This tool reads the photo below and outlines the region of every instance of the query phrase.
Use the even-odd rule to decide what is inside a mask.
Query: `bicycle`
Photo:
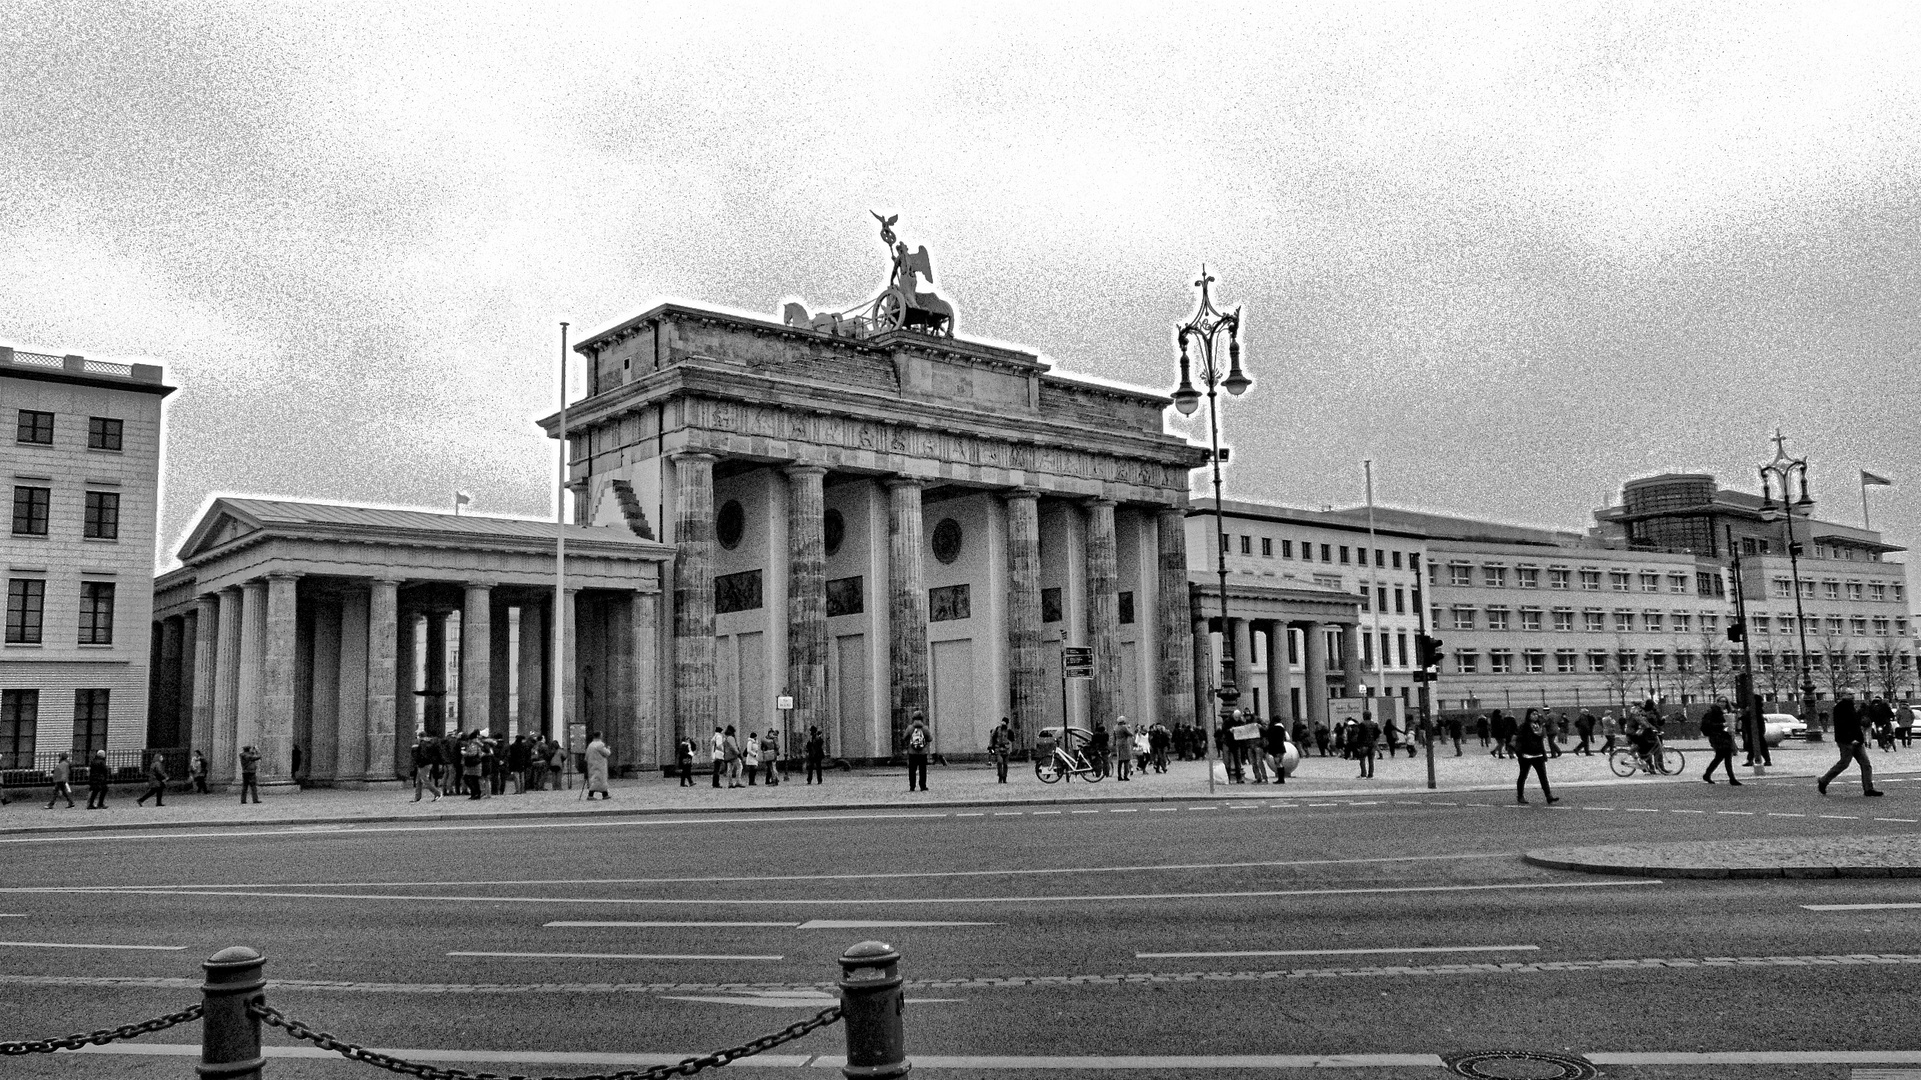
[[[1640,753],[1631,746],[1618,747],[1609,754],[1609,766],[1616,775],[1624,778],[1634,775],[1638,770],[1661,775],[1680,775],[1685,768],[1685,757],[1682,752],[1662,743],[1644,760]]]
[[[1082,751],[1077,748],[1071,751],[1057,745],[1050,754],[1035,759],[1035,773],[1044,784],[1053,784],[1077,775],[1089,783],[1099,782],[1103,778],[1104,772],[1088,759]]]

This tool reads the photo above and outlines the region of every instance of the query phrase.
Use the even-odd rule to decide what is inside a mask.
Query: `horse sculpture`
[[[925,278],[930,285],[934,279],[931,257],[924,245],[911,253],[904,242],[899,241],[892,229],[899,215],[883,217],[877,213],[872,215],[881,223],[881,240],[889,247],[892,263],[888,284],[878,297],[866,304],[844,312],[810,313],[803,303],[789,302],[783,306],[783,320],[786,325],[839,336],[863,337],[905,328],[952,338],[954,331],[954,308],[933,292],[920,292],[916,287],[917,277]]]

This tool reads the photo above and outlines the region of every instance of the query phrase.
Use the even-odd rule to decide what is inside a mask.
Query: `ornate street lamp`
[[[1798,557],[1802,546],[1794,539],[1794,521],[1797,509],[1804,514],[1810,513],[1813,502],[1808,490],[1806,458],[1791,458],[1785,449],[1785,438],[1777,428],[1775,459],[1759,466],[1763,500],[1760,516],[1770,522],[1785,520],[1793,586],[1802,675],[1802,718],[1807,727],[1807,741],[1820,741],[1820,730],[1815,721],[1815,701],[1816,689],[1811,670],[1802,600],[1802,589],[1798,574]],[[1773,493],[1778,487],[1781,504],[1776,508]],[[1793,497],[1794,483],[1798,479],[1799,497]]]
[[[1216,401],[1217,386],[1238,397],[1253,383],[1242,371],[1238,336],[1241,323],[1239,307],[1225,313],[1214,307],[1210,294],[1212,279],[1203,265],[1201,277],[1193,284],[1200,289],[1199,309],[1187,323],[1176,328],[1181,375],[1180,384],[1171,397],[1182,416],[1192,416],[1198,409],[1201,395],[1192,383],[1193,365],[1198,362],[1200,380],[1205,387],[1212,453],[1211,458],[1215,511],[1217,568],[1220,590],[1222,646],[1221,677],[1218,693],[1222,725],[1231,724],[1239,697],[1233,636],[1228,623],[1227,571],[1225,566],[1226,540],[1222,503],[1221,452]],[[1222,372],[1218,362],[1218,345],[1224,336],[1227,341],[1228,371]]]

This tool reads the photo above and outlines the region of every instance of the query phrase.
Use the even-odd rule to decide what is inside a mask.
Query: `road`
[[[84,837],[0,837],[0,1039],[65,1032],[165,1012],[197,998],[198,960],[237,942],[266,952],[275,1006],[366,1045],[481,1052],[464,1066],[495,1071],[593,1072],[590,1067],[489,1060],[490,1051],[696,1052],[730,1044],[809,1015],[848,943],[878,937],[899,947],[909,979],[908,1035],[915,1057],[1344,1054],[1432,1054],[1491,1047],[1597,1052],[1921,1050],[1912,1019],[1916,965],[1698,960],[1872,953],[1921,957],[1921,910],[1813,912],[1803,904],[1921,901],[1915,880],[1665,881],[1590,876],[1533,868],[1518,857],[1525,848],[1583,843],[1915,833],[1921,782],[1890,781],[1890,798],[1817,797],[1804,780],[1569,789],[1562,807],[1513,806],[1490,794],[1121,805],[755,814],[455,824],[221,828]],[[9,1061],[7,1076],[187,1076],[188,1058],[62,1055]],[[269,1076],[370,1076],[365,1065],[276,1060]],[[1756,1077],[1849,1076],[1845,1065],[1750,1066]],[[838,1055],[842,1036],[830,1028],[779,1052]],[[1701,1076],[1699,1070],[1611,1066],[1608,1076]],[[1341,1069],[1344,1077],[1442,1074],[1391,1067]],[[194,1042],[193,1024],[149,1041]],[[1020,1071],[954,1069],[952,1076],[1021,1075]],[[1237,1070],[1235,1076],[1308,1075],[1294,1070]],[[856,926],[871,921],[952,925]]]

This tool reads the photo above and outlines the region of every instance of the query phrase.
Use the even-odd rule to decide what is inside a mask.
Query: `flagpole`
[[[559,368],[559,485],[556,504],[556,554],[552,638],[553,667],[551,676],[554,725],[553,737],[563,748],[562,773],[571,787],[568,769],[575,749],[571,744],[565,707],[566,617],[568,613],[566,599],[565,538],[568,458],[567,403],[567,334],[569,323],[561,321]]]
[[[1868,485],[1865,471],[1860,471],[1861,497],[1863,512],[1864,531],[1871,531],[1871,527],[1869,515],[1869,504],[1867,491]]]

